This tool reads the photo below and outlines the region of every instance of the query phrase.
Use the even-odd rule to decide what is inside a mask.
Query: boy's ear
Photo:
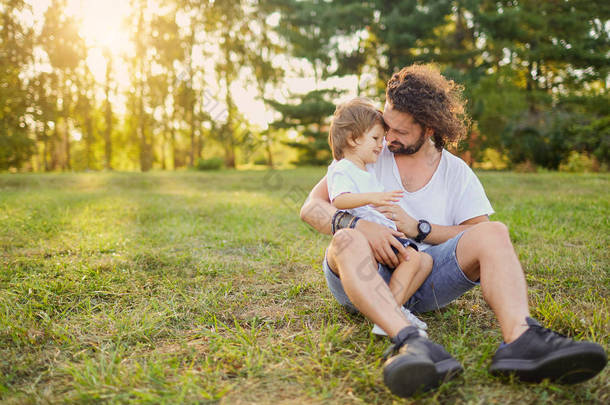
[[[357,146],[359,144],[356,140],[351,137],[350,136],[347,140],[347,144],[351,147],[353,148]]]

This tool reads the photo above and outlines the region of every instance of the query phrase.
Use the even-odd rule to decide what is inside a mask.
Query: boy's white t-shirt
[[[397,190],[404,190],[404,194],[398,204],[412,217],[417,220],[424,219],[433,224],[448,226],[458,225],[467,220],[482,215],[492,215],[494,211],[477,176],[463,160],[443,149],[440,163],[432,177],[426,185],[414,192],[409,192],[404,189],[393,154],[385,145],[376,163],[367,165],[367,171],[375,176],[378,181],[382,184],[384,191]],[[420,249],[424,249],[430,245],[424,243],[418,244]]]
[[[329,196],[331,202],[339,195],[345,193],[356,193],[379,192],[385,191],[383,185],[379,182],[374,173],[369,172],[361,169],[348,159],[342,159],[333,163],[328,167],[327,176],[327,180]],[[395,223],[369,205],[347,210],[350,213],[368,221],[375,222],[391,228],[396,229]]]

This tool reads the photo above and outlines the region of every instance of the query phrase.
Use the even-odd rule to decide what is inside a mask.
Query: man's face
[[[388,149],[395,154],[403,154],[410,155],[418,152],[428,138],[424,132],[422,126],[415,122],[411,114],[399,111],[392,108],[391,104],[386,101],[383,114],[383,118],[389,129],[386,134],[386,138]]]

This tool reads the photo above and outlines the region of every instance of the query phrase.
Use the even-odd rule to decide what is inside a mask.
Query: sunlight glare
[[[129,41],[129,36],[123,24],[125,18],[129,15],[130,9],[129,2],[122,0],[107,0],[103,1],[95,0],[71,0],[68,4],[67,11],[82,20],[80,30],[80,34],[90,47],[96,46],[109,48],[113,54],[117,55],[124,51]]]

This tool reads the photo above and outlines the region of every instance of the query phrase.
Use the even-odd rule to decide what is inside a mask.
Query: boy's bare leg
[[[342,229],[335,234],[327,252],[327,259],[331,269],[338,272],[343,287],[350,300],[362,314],[386,331],[390,337],[394,337],[402,329],[411,325],[402,312],[387,284],[377,272],[378,266],[367,240],[359,231],[352,229]]]
[[[394,271],[389,284],[390,289],[396,301],[402,305],[412,296],[423,283],[429,275],[431,271],[433,263],[432,257],[426,253],[417,252],[412,248],[408,247],[410,261],[402,261]]]

